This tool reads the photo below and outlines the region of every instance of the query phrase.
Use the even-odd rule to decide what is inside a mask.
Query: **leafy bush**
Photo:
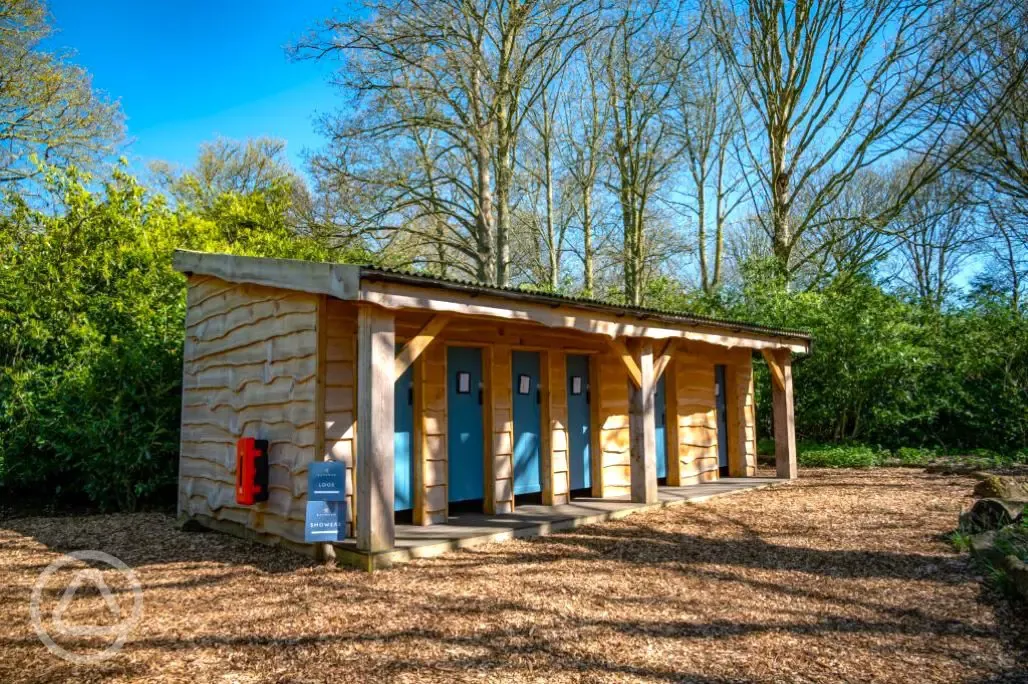
[[[809,467],[832,468],[867,468],[882,464],[882,454],[874,448],[858,444],[836,445],[814,444],[799,444],[798,449],[798,461],[800,465]]]
[[[896,450],[894,457],[897,462],[901,465],[908,466],[921,466],[926,465],[936,459],[940,456],[940,452],[935,449],[920,447],[902,447]]]
[[[1012,555],[1024,562],[1028,562],[1028,518],[1023,516],[1019,523],[1005,527],[998,532],[995,539],[995,548],[1004,555]]]
[[[96,190],[74,173],[49,173],[47,186],[62,199],[62,213],[45,212],[15,197],[9,199],[10,211],[0,217],[0,236],[7,254],[0,264],[0,484],[10,492],[64,502],[86,503],[105,509],[130,510],[148,502],[171,502],[176,471],[181,393],[184,298],[184,278],[171,268],[171,254],[176,247],[309,258],[328,255],[320,245],[295,235],[282,221],[280,202],[274,191],[220,201],[225,215],[203,215],[169,208],[161,196],[151,195],[133,179],[120,172]]]
[[[808,330],[815,340],[812,355],[795,357],[793,367],[797,437],[824,443],[863,442],[893,449],[927,444],[952,449],[987,448],[1004,454],[1028,448],[1028,317],[1003,303],[973,292],[959,308],[938,312],[907,301],[863,277],[850,278],[816,291],[791,291],[756,267],[744,272],[745,285],[741,290],[722,292],[720,310],[713,313],[772,326]],[[758,426],[764,436],[773,432],[770,381],[764,362],[755,360]]]

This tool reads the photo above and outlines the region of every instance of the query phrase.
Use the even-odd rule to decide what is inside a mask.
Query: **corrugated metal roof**
[[[811,335],[804,331],[772,327],[732,320],[697,315],[666,309],[620,305],[596,299],[528,290],[510,286],[504,287],[482,285],[470,280],[437,277],[407,270],[374,266],[361,266],[361,279],[389,281],[436,287],[475,294],[484,294],[554,305],[564,304],[611,313],[618,316],[629,315],[680,324],[708,326],[734,332],[748,332],[778,337],[797,338],[810,341]]]

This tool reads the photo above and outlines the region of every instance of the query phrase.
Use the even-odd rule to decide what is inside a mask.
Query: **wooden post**
[[[482,349],[483,407],[483,443],[484,455],[483,512],[488,515],[497,514],[496,493],[496,486],[498,470],[495,434],[495,400],[496,384],[494,376],[497,371],[494,356],[493,347],[489,346]]]
[[[797,457],[795,431],[793,387],[791,368],[791,353],[787,350],[781,350],[774,353],[772,358],[777,367],[772,367],[772,378],[774,425],[774,434],[777,478],[795,479],[797,475]],[[765,356],[771,356],[770,352]]]
[[[373,553],[391,550],[395,540],[394,517],[394,393],[395,344],[393,313],[373,306],[361,305],[358,314],[357,385],[358,391],[357,414],[357,548],[362,552]]]
[[[668,486],[682,486],[680,443],[679,434],[680,424],[678,394],[678,368],[673,359],[669,359],[664,365],[666,412],[666,424],[665,431],[667,462],[667,476],[666,481]],[[660,376],[655,373],[658,381]]]
[[[412,480],[413,496],[412,521],[414,525],[426,525],[425,504],[425,487],[426,451],[425,418],[426,410],[425,389],[426,385],[425,376],[426,370],[424,360],[420,358],[413,363],[414,370],[413,379],[414,385],[412,451],[413,469],[413,476]]]
[[[630,386],[630,449],[631,501],[635,503],[656,503],[658,499],[656,456],[655,408],[656,390],[656,381],[653,364],[653,342],[645,338],[635,343],[639,372],[640,387]]]
[[[539,443],[540,465],[540,478],[542,501],[543,505],[551,506],[555,505],[554,496],[554,471],[552,429],[552,401],[550,384],[551,366],[554,354],[548,350],[539,351],[540,430]]]
[[[591,497],[602,498],[604,494],[603,469],[604,452],[602,436],[606,417],[601,409],[603,388],[603,377],[602,368],[607,362],[603,355],[597,355],[590,358],[589,365],[588,393],[589,403],[590,431],[590,447]]]

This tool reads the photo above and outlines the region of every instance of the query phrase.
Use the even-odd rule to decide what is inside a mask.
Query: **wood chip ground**
[[[543,538],[494,544],[373,574],[319,567],[290,553],[220,535],[183,532],[163,513],[0,520],[0,682],[441,682],[464,681],[584,682],[905,682],[1028,681],[1028,643],[1021,629],[1025,620],[984,591],[968,559],[952,551],[943,537],[969,503],[973,480],[906,469],[866,471],[802,471],[798,483],[640,515]],[[56,658],[41,644],[29,622],[29,596],[39,573],[64,551],[100,548],[134,567],[144,588],[144,616],[116,657],[97,665],[79,666]],[[109,615],[99,596],[81,595],[71,604],[69,619]],[[59,583],[75,566],[49,583],[41,606],[46,617],[63,595]],[[130,599],[122,581],[110,572],[104,574],[122,603]],[[95,643],[90,636],[59,638],[59,644],[80,648]]]

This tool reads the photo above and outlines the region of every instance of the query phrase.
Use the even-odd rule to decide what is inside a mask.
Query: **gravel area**
[[[983,590],[967,557],[955,554],[943,538],[969,500],[973,480],[906,469],[865,471],[803,471],[797,483],[630,517],[544,538],[494,544],[369,575],[317,566],[290,553],[215,534],[181,532],[163,513],[0,519],[0,682],[98,681],[211,682],[509,681],[588,682],[641,681],[960,682],[1028,681],[1028,639],[1022,631],[1026,620]],[[97,665],[76,665],[52,656],[29,625],[29,596],[38,574],[64,551],[100,548],[133,566],[143,586],[143,616],[118,655]],[[101,596],[83,593],[70,603],[70,619],[109,614]],[[43,622],[60,600],[71,568],[48,583],[42,602]],[[103,574],[123,606],[132,598],[119,576]],[[100,637],[66,636],[57,642],[80,650]]]

